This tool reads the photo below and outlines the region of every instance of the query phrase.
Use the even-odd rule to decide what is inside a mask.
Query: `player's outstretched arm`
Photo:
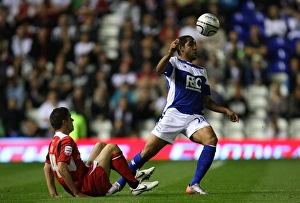
[[[64,181],[68,186],[71,191],[75,197],[90,197],[80,192],[78,188],[76,186],[73,180],[68,168],[68,164],[64,162],[58,162],[58,168],[59,172],[61,175]]]
[[[220,105],[213,101],[209,95],[206,95],[204,99],[205,108],[209,109],[209,110],[217,112],[226,114],[229,119],[233,122],[239,122],[239,117],[236,113],[229,109]]]
[[[51,165],[47,163],[45,163],[44,168],[44,172],[45,176],[48,189],[49,192],[52,197],[61,197],[61,196],[57,194],[56,186],[55,185],[54,176],[51,169]]]

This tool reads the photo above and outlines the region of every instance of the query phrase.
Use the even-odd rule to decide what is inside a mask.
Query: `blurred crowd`
[[[267,138],[278,137],[285,138],[289,136],[288,127],[292,119],[300,118],[300,0],[255,0],[249,1],[203,0],[45,0],[2,0],[0,10],[0,137],[51,137],[53,132],[50,127],[48,118],[53,108],[66,105],[71,111],[75,127],[74,138],[95,137],[106,139],[112,137],[142,137],[148,134],[163,110],[166,100],[167,89],[164,77],[155,73],[155,66],[168,49],[171,42],[179,36],[186,34],[192,35],[198,42],[198,59],[194,62],[206,68],[209,76],[213,100],[237,112],[246,126],[249,119],[261,120],[265,123],[263,135]],[[111,58],[100,37],[106,15],[116,15],[118,30],[117,56]],[[200,36],[195,27],[196,21],[199,15],[208,11],[220,19],[220,28],[217,34],[212,37]],[[286,121],[287,127],[280,129],[279,121]],[[214,116],[208,112],[207,117],[213,120]],[[219,136],[230,136],[222,131]],[[252,136],[244,132],[243,137]]]

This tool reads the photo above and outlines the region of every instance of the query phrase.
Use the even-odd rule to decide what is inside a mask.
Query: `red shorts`
[[[108,176],[104,170],[101,166],[97,166],[97,164],[95,161],[89,168],[89,169],[85,175],[84,175],[81,188],[81,192],[87,195],[95,197],[101,196],[105,196],[108,190],[111,188],[112,184],[111,184]]]

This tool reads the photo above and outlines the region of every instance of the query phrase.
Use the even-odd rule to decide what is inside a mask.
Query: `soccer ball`
[[[217,33],[218,30],[220,25],[219,20],[216,16],[210,13],[207,13],[203,14],[198,18],[196,23],[196,27],[200,34],[206,36],[212,36]]]

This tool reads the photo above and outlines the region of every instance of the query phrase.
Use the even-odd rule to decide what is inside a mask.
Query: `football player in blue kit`
[[[210,88],[206,70],[202,67],[191,63],[197,58],[197,50],[195,38],[188,36],[182,36],[172,42],[168,51],[157,64],[156,69],[157,73],[165,74],[169,91],[167,97],[167,102],[161,117],[151,132],[149,137],[143,150],[136,155],[129,164],[129,166],[133,172],[139,169],[149,160],[159,152],[162,148],[168,144],[173,144],[178,134],[182,133],[192,141],[203,145],[203,149],[198,159],[194,176],[192,180],[186,189],[186,194],[208,194],[200,185],[200,183],[210,167],[213,161],[215,155],[218,139],[214,131],[209,123],[203,115],[204,108],[217,112],[225,114],[232,122],[239,122],[239,117],[235,112],[218,104],[211,99],[210,92]],[[124,187],[126,182],[124,178],[120,178],[111,188],[107,193],[112,194],[119,191]],[[176,50],[179,56],[172,56]]]

